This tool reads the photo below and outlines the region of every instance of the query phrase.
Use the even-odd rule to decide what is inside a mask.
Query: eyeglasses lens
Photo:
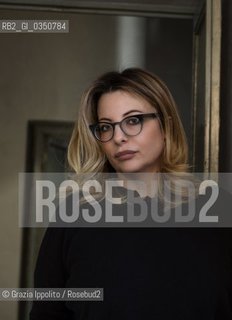
[[[113,126],[107,123],[102,123],[97,125],[95,130],[95,134],[98,139],[103,142],[109,141],[113,136]]]
[[[140,119],[136,117],[131,117],[123,120],[121,125],[124,132],[126,134],[130,136],[133,136],[139,134],[142,128],[142,124]]]

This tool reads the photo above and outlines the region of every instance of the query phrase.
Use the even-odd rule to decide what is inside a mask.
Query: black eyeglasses
[[[99,122],[95,124],[89,125],[89,127],[95,138],[101,142],[107,142],[111,140],[113,138],[116,124],[117,126],[118,124],[125,135],[130,136],[136,136],[142,131],[144,119],[147,118],[156,118],[160,115],[157,113],[149,113],[145,114],[141,114],[130,116],[129,116],[118,122],[110,123],[112,122]]]

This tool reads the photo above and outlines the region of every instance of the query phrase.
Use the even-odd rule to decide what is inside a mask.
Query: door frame
[[[197,152],[197,136],[199,125],[197,122],[197,112],[201,106],[197,104],[199,96],[198,76],[199,68],[201,68],[199,59],[200,49],[199,42],[201,25],[205,23],[205,63],[204,86],[204,138],[204,155],[202,161],[203,171],[215,179],[218,180],[219,158],[219,141],[220,119],[220,80],[221,58],[221,0],[206,0],[198,19],[196,22],[194,38],[194,59],[193,102],[193,165],[197,165],[195,156]]]

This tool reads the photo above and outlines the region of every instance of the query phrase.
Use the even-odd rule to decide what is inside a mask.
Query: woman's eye
[[[106,124],[101,125],[99,127],[99,131],[102,132],[106,132],[110,130],[111,128],[111,126]]]
[[[140,123],[140,122],[139,118],[135,117],[130,117],[132,118],[128,118],[126,123],[129,125],[135,125]]]

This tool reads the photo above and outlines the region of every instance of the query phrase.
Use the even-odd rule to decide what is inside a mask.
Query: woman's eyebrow
[[[141,110],[133,109],[134,110],[127,111],[127,112],[123,114],[123,118],[124,117],[130,114],[131,113],[137,112],[142,113],[142,111]],[[108,118],[102,118],[100,119],[98,120],[100,121],[104,121],[102,120],[112,122],[112,120]]]
[[[125,116],[133,112],[137,112],[142,113],[142,112],[143,111],[134,109],[132,110],[131,110],[123,114],[123,116]]]

